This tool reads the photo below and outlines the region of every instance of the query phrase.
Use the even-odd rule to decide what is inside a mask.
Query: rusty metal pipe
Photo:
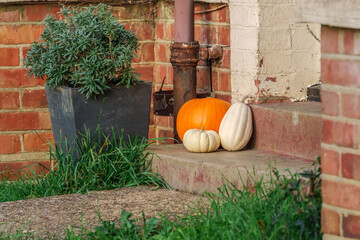
[[[171,46],[171,56],[170,61],[172,64],[174,69],[173,73],[174,97],[174,138],[180,142],[180,140],[176,130],[176,121],[178,112],[184,103],[196,97],[196,68],[198,60],[199,43],[194,41],[194,0],[175,0],[175,39]]]
[[[177,42],[193,42],[194,40],[194,0],[175,0],[175,37],[174,41]]]

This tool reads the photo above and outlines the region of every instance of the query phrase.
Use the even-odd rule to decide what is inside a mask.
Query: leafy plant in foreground
[[[54,88],[58,86],[79,87],[81,92],[85,94],[87,98],[94,95],[103,94],[105,90],[110,88],[111,84],[124,84],[128,86],[135,84],[139,81],[138,75],[131,66],[131,62],[135,57],[135,51],[139,48],[138,40],[132,31],[126,30],[124,26],[118,23],[115,17],[112,16],[108,6],[104,4],[100,4],[96,6],[91,5],[83,8],[63,7],[59,15],[58,19],[53,16],[48,15],[43,22],[44,30],[38,41],[34,42],[27,54],[24,65],[31,76],[38,77],[45,79],[47,84]]]

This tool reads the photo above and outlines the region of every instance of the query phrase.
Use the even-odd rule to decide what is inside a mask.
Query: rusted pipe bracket
[[[196,67],[198,60],[199,62],[198,55],[199,49],[200,47],[198,42],[182,43],[177,42],[173,42],[171,46],[171,56],[170,61],[174,67],[177,66],[194,66]]]
[[[223,55],[223,50],[221,46],[219,45],[214,45],[216,46],[205,47],[207,48],[202,47],[200,48],[199,55],[199,59],[203,61],[217,61],[221,60],[221,59]]]

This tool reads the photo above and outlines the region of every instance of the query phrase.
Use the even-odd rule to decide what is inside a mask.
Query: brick
[[[197,88],[204,89],[210,89],[210,73],[208,68],[203,68],[199,69],[198,67],[197,72]]]
[[[20,139],[18,135],[0,135],[0,154],[10,154],[17,153],[21,151],[21,144]]]
[[[170,48],[170,44],[157,44],[156,47],[156,61],[161,62],[170,62],[170,54],[171,56]]]
[[[339,97],[337,93],[338,92],[331,92],[323,90],[321,90],[321,98],[322,106],[321,104],[322,112],[322,113],[326,115],[337,116],[339,115]]]
[[[150,126],[149,128],[148,139],[152,139],[156,138],[156,129],[155,128]]]
[[[151,106],[150,112],[149,116],[150,114],[149,119],[149,126],[150,126],[154,125],[155,121],[155,117],[153,109],[153,106]]]
[[[219,61],[214,63],[213,66],[216,67],[228,69],[230,69],[230,57],[231,53],[229,49],[223,49],[223,57]]]
[[[47,105],[47,101],[46,94],[44,89],[40,90],[36,90],[24,91],[22,97],[22,106],[25,108],[45,108],[49,105]]]
[[[199,41],[200,44],[209,44],[210,42],[210,26],[198,25],[199,26],[195,26],[194,31],[194,35],[195,41]]]
[[[348,93],[344,93],[340,96],[342,96],[342,115],[346,117],[360,119],[360,96],[356,94]]]
[[[33,176],[32,171],[34,171],[39,175],[42,173],[47,173],[51,168],[51,162],[49,161],[37,161],[39,162],[32,161],[28,161],[26,162],[18,162],[0,163],[0,172],[4,172],[6,171],[5,177],[9,180],[15,180],[20,178],[20,176]],[[0,175],[0,180],[3,176],[4,175]]]
[[[169,118],[173,119],[171,118],[173,117],[163,116],[156,116],[155,118],[155,122],[156,126],[167,127],[169,127]]]
[[[327,180],[322,180],[322,198],[324,203],[331,205],[340,207],[360,211],[360,198],[357,196],[360,196],[360,186],[349,184],[342,182],[335,182]]]
[[[199,4],[195,4],[194,9],[195,14],[194,15],[194,20],[197,21],[201,21],[205,20],[204,15],[206,14],[201,13],[197,13],[195,12],[200,12],[204,10],[204,6]]]
[[[220,89],[219,84],[220,86],[219,79],[219,72],[215,71],[213,71],[212,76],[212,87],[213,91],[219,91]]]
[[[168,138],[161,141],[166,141],[167,144],[173,144],[174,142],[174,135],[172,130],[164,130],[158,129],[158,133],[157,134],[158,138]]]
[[[360,216],[350,215],[344,215],[343,218],[343,231],[344,237],[360,239]]]
[[[152,7],[151,3],[144,4],[128,5],[124,6],[112,7],[111,11],[114,16],[121,20],[124,19],[132,19],[130,20],[139,19],[151,19],[153,18]]]
[[[324,53],[338,53],[339,51],[339,30],[340,29],[323,26],[321,28],[321,52]]]
[[[326,234],[336,235],[339,236],[340,234],[340,217],[338,213],[329,209],[323,208],[322,207],[321,214],[321,220],[322,232]]]
[[[0,22],[18,22],[20,18],[19,9],[19,7],[15,6],[5,6],[0,8]]]
[[[219,72],[219,90],[222,91],[231,93],[231,73],[229,72]]]
[[[133,63],[140,63],[141,61],[141,51],[139,48],[136,52],[135,50],[135,57],[130,61]]]
[[[231,95],[227,95],[219,93],[216,93],[215,91],[215,98],[218,98],[228,102],[231,103]]]
[[[175,13],[174,7],[174,3],[162,1],[160,5],[157,9],[157,18],[160,19],[174,19]]]
[[[229,15],[230,16],[229,12],[229,8],[228,6],[223,8],[219,10],[218,11],[218,21],[221,22],[226,23],[230,23],[230,19]]]
[[[0,66],[18,66],[20,62],[19,49],[17,48],[0,48]]]
[[[321,163],[322,173],[327,174],[339,176],[339,154],[337,151],[322,149],[321,158]]]
[[[145,65],[138,65],[133,67],[135,67],[135,72],[142,74],[138,77],[142,80],[152,82],[154,79],[154,74],[153,76],[154,68],[153,66]]]
[[[20,112],[14,113],[11,112],[7,113],[0,113],[0,131],[10,131],[23,130],[46,129],[51,129],[51,125],[49,113],[47,112]]]
[[[18,109],[20,105],[19,96],[19,92],[0,92],[0,109]]]
[[[354,148],[358,148],[359,142],[359,130],[358,125],[350,124],[348,123],[336,122],[329,120],[323,120],[323,141],[326,143],[330,144],[334,144],[345,147]]]
[[[341,60],[325,59],[321,59],[321,74],[322,78],[321,78],[323,83],[334,84],[346,86],[350,86],[359,87],[359,68],[358,63],[350,61]]]
[[[172,85],[173,85],[173,67],[171,66],[167,66],[167,75],[168,77],[166,79],[166,83]]]
[[[58,14],[61,8],[60,6],[56,5],[47,5],[41,4],[43,5],[26,5],[24,10],[22,14],[22,21],[39,21],[37,22],[44,20],[47,15],[51,15],[58,18],[59,16],[59,14]]]
[[[165,76],[166,78],[164,84],[166,83],[167,79],[168,78],[169,78],[167,71],[167,66],[161,65],[156,65],[155,68],[155,81],[156,83],[161,85],[164,78]]]
[[[174,24],[170,23],[166,23],[165,26],[165,40],[173,41],[172,40],[174,39],[175,33]]]
[[[38,152],[49,151],[49,141],[50,143],[50,144],[54,145],[54,141],[53,134],[51,133],[40,133],[38,134],[24,134],[24,151],[29,152]]]
[[[342,177],[347,178],[358,180],[360,180],[360,155],[351,154],[347,153],[343,153],[341,156],[341,161],[342,167],[341,169],[342,173]]]
[[[0,87],[3,88],[16,88],[21,86],[24,87],[32,87],[40,85],[44,85],[45,81],[37,78],[30,78],[26,76],[27,71],[24,69],[0,69]]]
[[[164,22],[157,22],[156,25],[156,39],[164,39],[165,37],[165,33]]]
[[[4,25],[0,26],[0,44],[29,44],[39,39],[40,36],[43,31],[43,26],[39,25],[17,25],[11,26],[7,25]]]
[[[141,49],[142,61],[145,62],[151,62],[155,60],[155,55],[154,44],[150,43],[145,43],[147,44],[142,44]]]
[[[345,30],[344,33],[344,40],[343,44],[344,48],[344,53],[347,54],[354,54],[354,31],[350,30]]]
[[[230,27],[218,27],[218,43],[222,45],[230,46]]]
[[[127,28],[126,29],[133,31],[139,39],[140,41],[149,40],[153,40],[153,36],[154,30],[152,23],[148,22],[133,22],[129,24],[125,24],[123,25]]]

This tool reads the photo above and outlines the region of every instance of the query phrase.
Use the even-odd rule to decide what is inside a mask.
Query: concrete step
[[[258,150],[245,150],[233,152],[229,152],[221,149],[211,153],[193,153],[186,150],[181,143],[173,145],[168,145],[152,146],[149,150],[155,154],[152,165],[152,170],[162,175],[167,183],[173,188],[193,193],[201,193],[205,191],[217,192],[217,188],[224,183],[233,182],[237,187],[242,188],[241,177],[245,182],[248,176],[248,170],[256,180],[263,176],[265,180],[269,180],[269,168],[270,164],[280,170],[288,169],[293,172],[311,168],[311,161],[305,161],[302,159],[287,157]]]
[[[254,132],[250,144],[250,148],[253,148],[306,159],[313,160],[321,153],[321,145],[320,147],[322,133],[321,112],[321,104],[317,102],[298,102],[294,103],[278,103],[256,104],[251,105],[254,121]]]

